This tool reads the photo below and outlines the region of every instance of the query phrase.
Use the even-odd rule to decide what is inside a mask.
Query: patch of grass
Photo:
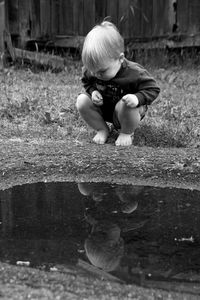
[[[200,47],[194,47],[165,48],[161,49],[157,48],[153,49],[149,48],[145,49],[134,49],[134,45],[130,43],[126,48],[126,56],[131,60],[136,61],[141,64],[144,65],[149,66],[153,66],[157,68],[167,68],[177,66],[182,66],[192,68],[190,67],[195,67],[200,64]]]
[[[41,71],[37,69],[11,67],[0,72],[0,138],[43,139],[52,139],[56,140],[65,139],[70,139],[82,142],[85,138],[88,142],[94,133],[84,124],[75,108],[76,97],[82,89],[80,80],[81,74],[81,63],[70,61],[68,66],[65,71],[56,74],[50,71]],[[162,92],[159,97],[149,108],[147,115],[143,120],[140,127],[136,131],[134,144],[142,146],[145,145],[155,147],[200,147],[200,102],[199,98],[200,92],[200,67],[194,69],[187,66],[180,66],[165,68],[157,68],[149,66],[147,67],[157,80]]]

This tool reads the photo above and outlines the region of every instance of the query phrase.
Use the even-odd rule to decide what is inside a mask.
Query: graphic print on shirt
[[[124,94],[124,92],[122,88],[118,85],[113,83],[108,83],[106,84],[102,81],[97,81],[96,83],[96,87],[98,91],[102,94],[103,98],[109,98],[116,102],[120,100]]]

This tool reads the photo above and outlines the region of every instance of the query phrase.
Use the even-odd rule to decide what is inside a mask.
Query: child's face
[[[93,72],[94,76],[101,80],[106,81],[110,80],[115,77],[115,76],[118,72],[121,66],[122,62],[122,58],[118,58],[120,59],[108,59],[103,61],[105,62],[102,62],[101,66],[100,66]]]

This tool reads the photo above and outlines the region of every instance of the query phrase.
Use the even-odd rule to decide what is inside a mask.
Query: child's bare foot
[[[104,144],[106,141],[109,135],[109,132],[106,130],[99,130],[95,136],[94,135],[93,141],[98,144]]]
[[[132,145],[132,134],[130,134],[120,133],[115,143],[117,147],[118,146],[128,146]]]

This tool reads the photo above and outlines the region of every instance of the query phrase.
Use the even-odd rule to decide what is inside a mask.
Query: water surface
[[[193,290],[199,292],[200,274],[200,192],[193,190],[187,190],[168,188],[158,188],[146,186],[122,185],[113,185],[102,183],[79,183],[58,182],[56,183],[40,183],[17,186],[0,192],[0,260],[14,264],[21,264],[49,270],[59,270],[59,266],[86,266],[86,269],[99,270],[129,283],[133,282],[139,284],[164,282],[164,288],[169,283],[191,286]]]

